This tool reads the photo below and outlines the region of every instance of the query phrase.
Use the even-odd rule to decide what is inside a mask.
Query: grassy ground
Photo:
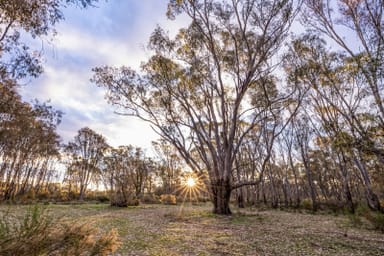
[[[137,207],[127,208],[112,208],[104,204],[86,204],[82,205],[49,205],[49,213],[69,219],[92,223],[102,229],[108,230],[115,227],[119,233],[121,245],[115,255],[165,255],[169,256],[178,255],[384,255],[384,234],[370,229],[366,226],[359,228],[353,227],[346,216],[339,216],[303,213],[297,213],[275,210],[235,210],[233,216],[216,216],[210,213],[210,205],[188,206],[142,205]],[[24,206],[0,206],[0,213],[9,212],[20,214],[28,207]]]

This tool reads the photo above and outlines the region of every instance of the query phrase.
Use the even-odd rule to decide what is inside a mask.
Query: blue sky
[[[105,65],[118,66],[124,65],[138,68],[141,62],[147,59],[151,54],[144,49],[150,35],[155,28],[157,24],[170,31],[177,31],[183,21],[170,21],[165,17],[167,1],[153,0],[112,0],[106,1],[100,0],[96,7],[84,10],[77,8],[69,8],[64,10],[65,20],[56,26],[57,34],[51,42],[47,40],[33,42],[35,47],[44,51],[44,72],[41,76],[22,88],[21,92],[25,100],[29,101],[36,98],[41,101],[50,100],[50,104],[66,113],[58,130],[64,142],[72,139],[80,128],[87,126],[99,133],[103,134],[112,146],[131,144],[149,149],[151,141],[156,139],[157,137],[148,125],[132,117],[119,116],[113,113],[114,109],[104,99],[104,91],[90,82],[93,67]]]

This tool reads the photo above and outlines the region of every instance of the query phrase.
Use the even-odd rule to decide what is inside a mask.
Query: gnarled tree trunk
[[[232,191],[229,179],[219,179],[219,180],[211,182],[211,188],[213,207],[214,205],[213,213],[218,214],[226,215],[230,215],[231,214],[230,205],[229,207],[231,192]]]

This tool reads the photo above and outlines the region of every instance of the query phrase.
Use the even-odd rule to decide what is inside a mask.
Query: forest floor
[[[144,205],[126,208],[112,208],[105,204],[87,204],[67,205],[53,204],[48,207],[49,213],[73,221],[90,223],[104,230],[117,229],[121,244],[115,255],[165,255],[169,256],[178,255],[384,255],[384,234],[378,231],[373,230],[367,226],[355,227],[348,216],[342,215],[337,216],[329,214],[314,214],[302,212],[292,212],[280,210],[269,210],[253,209],[241,210],[234,208],[233,216],[217,216],[211,213],[211,208],[209,204],[199,205],[170,206],[160,205]],[[1,205],[0,211],[16,211],[20,214],[20,209],[27,209],[27,206],[7,206]]]

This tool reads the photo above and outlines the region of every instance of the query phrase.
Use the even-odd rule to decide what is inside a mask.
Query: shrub
[[[347,215],[348,217],[350,222],[353,226],[358,227],[362,226],[363,224],[362,220],[358,214],[349,214]]]
[[[148,204],[156,204],[161,203],[159,199],[156,195],[152,194],[148,194],[144,195],[141,199],[142,202]]]
[[[160,200],[163,204],[170,205],[176,205],[177,203],[176,196],[171,194],[164,194],[160,196]]]
[[[306,199],[302,200],[300,207],[301,205],[301,208],[308,210],[312,210],[312,201],[309,199]]]
[[[79,198],[80,194],[77,192],[73,191],[69,191],[67,195],[69,201],[73,200],[77,200]]]
[[[26,192],[25,197],[27,199],[31,200],[35,200],[36,198],[35,190],[34,189],[30,189],[30,190]]]
[[[21,204],[29,204],[33,203],[36,199],[35,191],[32,189],[29,190],[23,193],[19,194],[14,197],[14,202]]]
[[[320,202],[318,206],[322,210],[337,214],[338,213],[342,213],[347,210],[345,205],[341,202],[336,200],[331,200],[325,201],[325,200],[321,202]]]
[[[100,195],[96,197],[96,198],[98,202],[103,203],[109,202],[109,197],[105,195]]]
[[[136,198],[132,199],[128,199],[127,204],[129,206],[138,206],[140,203],[140,201]]]
[[[205,203],[210,201],[211,200],[207,197],[198,197],[198,202],[200,202]]]
[[[110,201],[111,202],[111,206],[121,207],[134,206],[138,206],[139,204],[139,200],[130,196],[125,196],[121,193],[115,193],[112,197]]]
[[[39,194],[38,192],[36,196],[38,200],[42,201],[43,200],[48,200],[50,197],[50,195],[48,191],[44,190],[42,191],[39,192]]]
[[[118,246],[117,237],[117,232],[113,230],[103,235],[97,230],[93,228],[88,224],[83,224],[64,222],[54,219],[46,214],[45,208],[35,206],[28,210],[24,217],[20,219],[6,214],[0,220],[0,255],[8,256],[15,255],[22,256],[33,255],[82,255],[86,256],[91,255],[107,255],[114,252]]]
[[[384,233],[384,214],[380,212],[376,211],[373,211],[370,209],[365,205],[359,205],[357,208],[355,213],[352,219],[352,223],[356,226],[360,226],[362,223],[361,218],[363,218],[369,222],[372,226],[374,229],[379,230]]]
[[[376,230],[379,230],[384,233],[384,214],[380,212],[373,212],[371,211],[369,215],[366,216],[367,220],[371,223]]]
[[[113,194],[111,198],[110,203],[111,206],[120,207],[127,207],[128,205],[127,199],[120,193],[117,193]]]

